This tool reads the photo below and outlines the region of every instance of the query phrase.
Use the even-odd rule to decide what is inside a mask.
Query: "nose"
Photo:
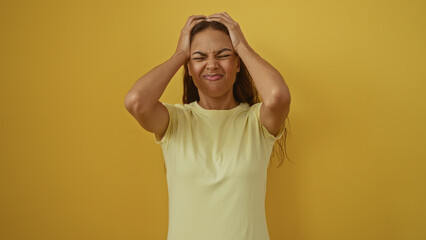
[[[216,59],[214,57],[208,60],[207,61],[207,68],[208,70],[212,69],[216,69],[218,66]]]

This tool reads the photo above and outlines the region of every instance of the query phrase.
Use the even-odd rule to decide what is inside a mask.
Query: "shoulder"
[[[184,114],[190,110],[190,108],[187,104],[175,103],[169,103],[161,102],[166,108],[169,114],[169,118],[166,129],[164,134],[161,134],[155,135],[155,142],[158,144],[164,144],[168,142],[175,135],[180,131],[178,130],[187,124],[189,124],[184,120],[187,119]],[[158,121],[158,119],[155,120]]]
[[[248,114],[249,114],[254,116],[258,118],[260,113],[260,109],[262,102],[259,102],[254,104],[250,106],[249,105]]]
[[[173,103],[168,103],[162,102],[163,105],[168,108],[180,111],[188,111],[192,109],[192,104]]]
[[[180,115],[191,112],[193,109],[193,108],[192,104],[173,103],[163,103],[163,104],[167,109],[171,117],[179,116]]]
[[[284,132],[285,126],[285,117],[278,118],[276,112],[269,109],[265,106],[263,102],[259,102],[252,105],[249,110],[249,115],[251,115],[255,118],[258,125],[264,137],[273,141],[277,140],[281,138]]]

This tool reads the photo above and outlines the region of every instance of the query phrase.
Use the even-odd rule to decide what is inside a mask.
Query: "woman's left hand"
[[[233,20],[226,12],[222,12],[224,13],[219,13],[213,14],[207,17],[206,21],[216,21],[221,23],[225,25],[227,28],[229,32],[231,41],[234,49],[234,51],[238,53],[238,49],[243,45],[248,46],[248,44],[244,36],[238,23]]]

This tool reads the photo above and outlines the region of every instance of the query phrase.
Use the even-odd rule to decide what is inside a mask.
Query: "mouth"
[[[213,75],[203,75],[204,78],[210,81],[215,81],[219,80],[223,78],[223,75],[217,74]]]

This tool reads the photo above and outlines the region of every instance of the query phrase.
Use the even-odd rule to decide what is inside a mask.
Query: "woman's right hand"
[[[181,31],[181,32],[177,48],[175,54],[183,53],[186,57],[187,61],[190,57],[190,34],[193,27],[198,23],[206,19],[206,15],[193,15],[188,18],[188,19],[185,26],[184,27]]]

